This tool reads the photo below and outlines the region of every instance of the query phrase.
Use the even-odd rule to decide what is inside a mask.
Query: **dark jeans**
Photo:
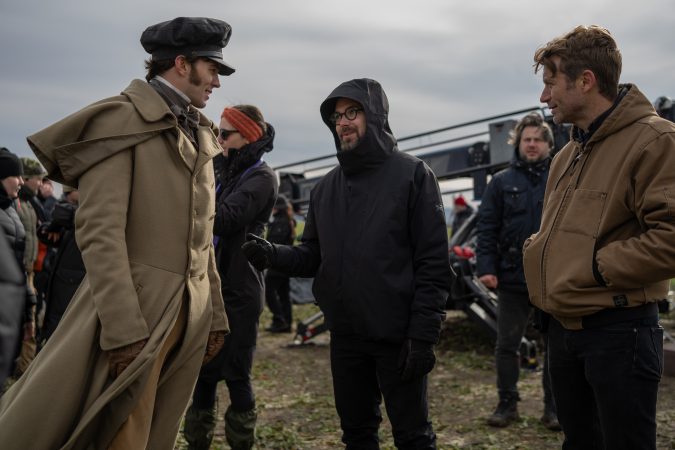
[[[518,293],[509,291],[499,290],[498,295],[498,334],[495,353],[496,357],[497,379],[497,385],[500,398],[514,395],[518,395],[517,383],[519,378],[520,364],[520,350],[521,341],[526,329],[530,315],[531,309],[527,293]],[[544,393],[544,402],[546,407],[555,410],[549,374],[547,359],[544,359],[544,365],[542,373],[542,382]],[[543,335],[545,346],[548,337]]]
[[[274,274],[268,274],[265,280],[265,288],[266,302],[269,309],[273,316],[272,323],[273,326],[292,326],[292,306],[290,298],[290,285],[288,277]]]
[[[383,396],[388,417],[391,423],[395,446],[400,449],[435,449],[436,436],[428,419],[427,384],[427,375],[407,382],[401,381],[397,365],[401,345],[366,341],[356,337],[331,334],[331,366],[336,407],[341,423],[343,434],[342,440],[346,445],[347,450],[358,449],[379,449],[378,429],[382,418],[379,405]]]
[[[566,330],[552,317],[549,326],[549,364],[559,420],[565,433],[564,450],[589,449],[635,450],[656,448],[656,424],[655,419],[658,384],[663,371],[663,330],[658,324],[658,316],[651,318],[620,322],[581,330]]]
[[[255,397],[250,380],[238,380],[234,381],[225,381],[229,392],[231,408],[236,411],[241,412],[249,411],[255,408]],[[217,396],[217,389],[218,381],[198,379],[193,394],[193,407],[196,409],[211,409],[215,404]]]

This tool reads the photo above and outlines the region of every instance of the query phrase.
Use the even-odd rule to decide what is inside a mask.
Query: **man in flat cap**
[[[222,48],[228,43],[231,27],[223,21],[206,18],[179,18],[147,28],[140,41],[152,57],[146,64],[146,81],[134,80],[120,95],[97,102],[29,137],[28,143],[53,180],[79,189],[80,204],[75,220],[77,240],[87,273],[55,332],[20,380],[0,400],[0,449],[173,449],[179,425],[202,364],[214,356],[220,348],[228,328],[212,246],[212,235],[215,200],[212,158],[220,153],[214,124],[195,109],[204,107],[213,90],[220,86],[219,75],[230,75],[234,70],[222,60]],[[40,434],[32,431],[35,422],[40,423]]]

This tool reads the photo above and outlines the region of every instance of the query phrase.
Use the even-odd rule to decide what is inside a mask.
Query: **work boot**
[[[196,409],[191,405],[186,412],[183,433],[188,445],[188,450],[209,450],[213,438],[216,420],[215,407],[210,409]]]
[[[500,396],[500,400],[495,411],[487,420],[488,425],[495,427],[505,427],[520,418],[517,409],[517,403],[519,400],[519,396],[515,394]]]
[[[255,408],[251,410],[243,412],[239,412],[232,410],[230,405],[225,414],[225,437],[232,450],[249,450],[253,447],[255,440],[255,430],[257,415]]]
[[[544,427],[552,431],[562,431],[562,428],[558,420],[556,411],[553,407],[549,405],[545,405],[544,412],[540,420]]]
[[[291,326],[287,324],[283,323],[272,323],[270,326],[265,328],[265,332],[266,331],[273,333],[284,333],[291,332]]]

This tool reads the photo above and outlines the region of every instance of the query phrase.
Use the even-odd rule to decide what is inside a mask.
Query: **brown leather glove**
[[[225,331],[213,331],[209,333],[205,354],[203,360],[202,365],[204,365],[211,361],[219,352],[222,348],[224,343],[225,335]]]
[[[108,351],[109,370],[110,376],[115,380],[141,352],[148,340],[144,339],[134,343]]]

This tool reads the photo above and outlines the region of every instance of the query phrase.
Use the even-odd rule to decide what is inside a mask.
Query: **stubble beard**
[[[352,150],[359,144],[359,140],[351,142],[340,141],[340,147],[342,151],[347,151]]]
[[[340,149],[343,151],[347,151],[352,150],[357,147],[360,143],[362,139],[362,137],[358,134],[356,130],[354,130],[353,133],[356,137],[352,140],[343,140],[342,137],[339,137],[340,143]]]

